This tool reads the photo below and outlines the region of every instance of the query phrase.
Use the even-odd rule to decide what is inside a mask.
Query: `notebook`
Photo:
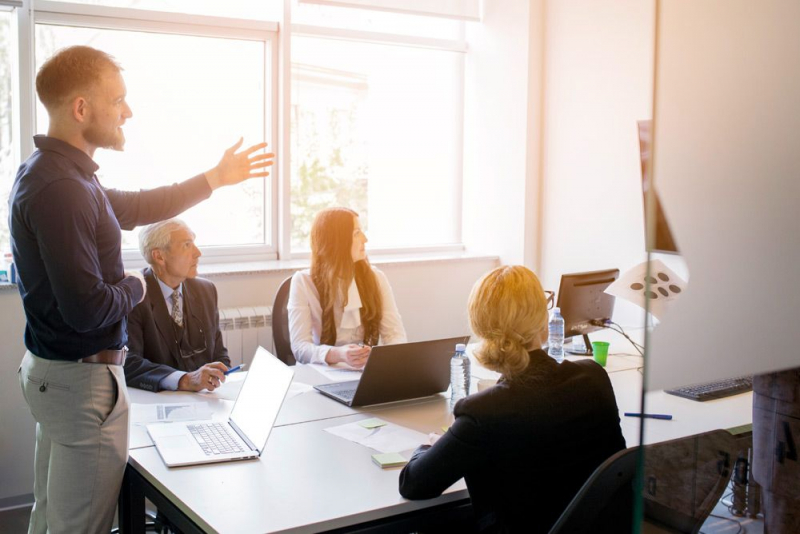
[[[457,343],[466,343],[469,336],[402,344],[374,346],[359,380],[331,383],[314,387],[321,393],[348,406],[360,406],[404,400],[432,395],[446,390],[450,382],[450,361]]]
[[[259,458],[264,449],[294,375],[295,371],[260,346],[256,352],[227,422],[190,421],[147,425],[147,430],[165,464],[170,467],[193,465]]]

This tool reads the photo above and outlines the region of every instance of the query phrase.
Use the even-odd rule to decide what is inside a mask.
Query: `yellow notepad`
[[[389,468],[402,466],[408,463],[408,460],[399,453],[383,453],[379,454],[373,454],[372,459],[374,463],[384,469]]]

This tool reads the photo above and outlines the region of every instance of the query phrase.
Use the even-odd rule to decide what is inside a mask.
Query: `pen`
[[[633,417],[648,418],[664,420],[672,420],[673,416],[668,414],[664,414],[634,413],[627,412],[623,414],[628,417]]]
[[[244,368],[246,364],[241,364],[229,369],[223,373],[225,374],[223,375],[227,375],[240,370]]]

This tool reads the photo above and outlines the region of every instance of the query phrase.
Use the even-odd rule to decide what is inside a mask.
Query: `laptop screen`
[[[230,416],[230,421],[234,423],[261,452],[265,445],[283,402],[292,380],[294,371],[263,348],[259,347],[251,364]]]

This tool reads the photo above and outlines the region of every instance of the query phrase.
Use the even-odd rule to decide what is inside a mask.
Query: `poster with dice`
[[[655,259],[650,262],[651,266],[649,276],[647,272],[648,262],[644,262],[634,267],[623,274],[613,283],[609,285],[605,292],[633,303],[645,309],[647,299],[650,300],[650,313],[658,319],[661,320],[669,307],[686,289],[688,283],[682,279],[660,260]]]

